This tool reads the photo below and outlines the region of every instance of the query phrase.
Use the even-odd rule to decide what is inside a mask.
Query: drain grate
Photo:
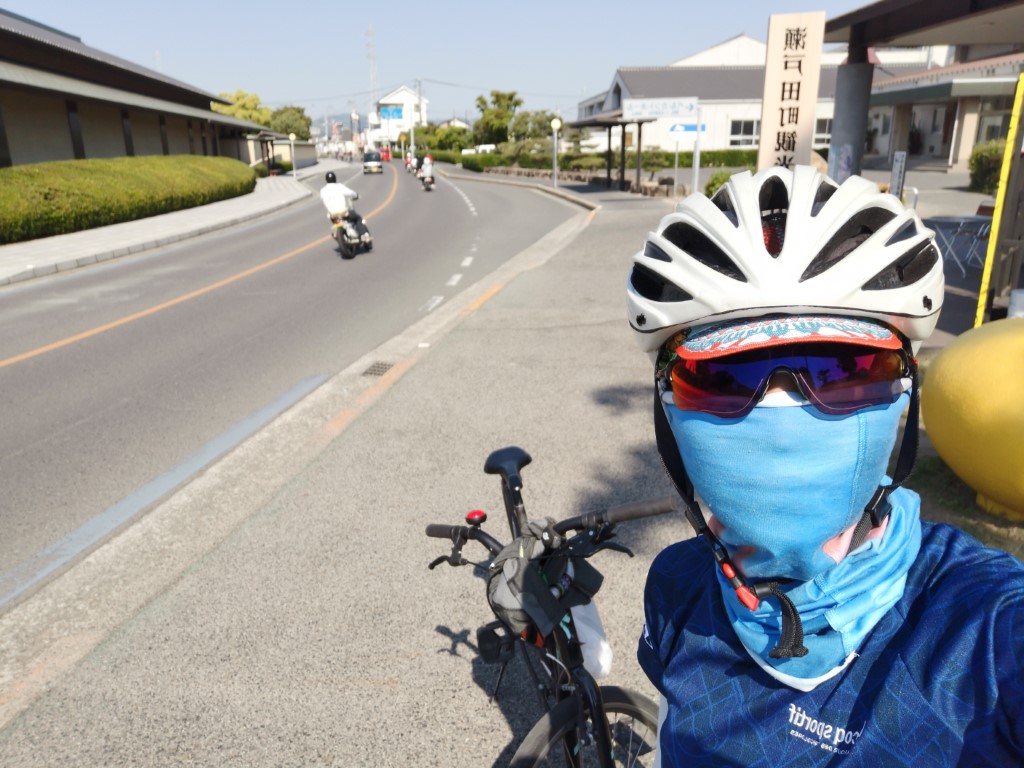
[[[393,367],[393,363],[377,361],[364,371],[362,375],[367,376],[381,376],[385,374]]]

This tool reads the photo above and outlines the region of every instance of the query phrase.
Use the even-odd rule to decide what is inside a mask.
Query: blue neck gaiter
[[[837,563],[821,547],[857,522],[878,485],[882,482],[896,438],[899,419],[910,397],[904,393],[893,404],[869,407],[844,416],[824,415],[810,405],[782,407],[757,406],[745,417],[725,418],[699,412],[683,411],[671,404],[663,405],[693,487],[721,526],[715,530],[736,564],[749,579],[785,578],[807,582]]]
[[[809,581],[786,590],[801,617],[808,654],[804,657],[775,659],[768,655],[778,642],[781,633],[782,615],[778,602],[770,599],[761,602],[757,610],[752,612],[741,603],[722,573],[718,573],[725,605],[733,627],[744,646],[766,671],[792,687],[807,691],[847,663],[880,619],[903,595],[907,574],[920,549],[921,531],[919,516],[920,499],[914,492],[899,487],[888,497],[892,508],[883,537],[870,539],[845,557],[838,564]]]
[[[921,545],[917,495],[900,488],[888,497],[893,509],[883,537],[866,541],[853,552],[827,553],[825,545],[856,524],[879,483],[889,482],[884,473],[895,442],[900,417],[910,396],[904,393],[894,404],[867,408],[845,416],[828,416],[810,406],[756,407],[746,417],[727,419],[697,412],[682,411],[667,403],[664,407],[694,489],[713,514],[713,527],[736,565],[753,581],[788,577],[798,583],[783,587],[802,618],[807,656],[773,660],[768,654],[780,638],[782,618],[777,600],[766,600],[753,612],[741,604],[723,575],[719,574],[728,613],[739,638],[761,666],[810,683],[841,668],[876,622],[902,596],[906,574]]]

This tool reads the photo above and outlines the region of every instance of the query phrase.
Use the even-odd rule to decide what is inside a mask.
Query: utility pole
[[[369,24],[367,32],[367,56],[369,63],[369,70],[371,106],[370,112],[378,112],[377,99],[377,71],[376,67],[375,34],[373,24]],[[367,121],[369,129],[369,117]]]
[[[415,126],[421,112],[422,107],[421,84],[421,79],[416,79],[416,101],[411,130],[410,135],[410,146],[413,153],[415,156]]]

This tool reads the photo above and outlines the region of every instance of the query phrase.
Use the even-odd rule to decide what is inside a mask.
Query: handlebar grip
[[[603,510],[587,513],[555,523],[555,531],[559,533],[565,533],[571,530],[581,530],[598,526],[605,523],[613,524],[625,521],[664,514],[675,511],[678,505],[674,496],[667,496],[628,503]]]
[[[665,497],[643,500],[607,509],[605,515],[605,522],[614,523],[669,513],[677,509],[676,497],[670,496]]]
[[[461,526],[442,524],[428,524],[426,527],[426,534],[428,537],[445,539],[453,539],[454,534]]]

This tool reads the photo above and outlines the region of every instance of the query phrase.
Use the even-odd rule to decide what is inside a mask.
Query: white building
[[[622,67],[615,72],[610,89],[578,104],[578,122],[600,115],[621,112],[623,100],[633,98],[697,98],[700,106],[701,149],[754,148],[758,144],[767,45],[758,39],[742,34],[666,66]],[[661,119],[643,124],[641,135],[642,149],[693,151],[698,123],[695,118],[681,120]],[[815,147],[826,147],[830,140],[837,69],[846,58],[845,50],[826,50],[823,55],[816,114]],[[876,81],[886,73],[900,74],[921,70],[937,60],[945,65],[952,51],[944,46],[939,48],[881,50],[876,52]],[[606,135],[593,134],[589,148],[607,150],[609,134],[613,150],[620,146],[617,136],[609,130]],[[625,131],[627,147],[635,147],[634,125]]]
[[[369,115],[365,138],[367,144],[377,147],[404,144],[408,145],[415,127],[427,125],[427,107],[429,100],[417,94],[415,90],[405,86],[400,86],[376,102],[376,112]]]

